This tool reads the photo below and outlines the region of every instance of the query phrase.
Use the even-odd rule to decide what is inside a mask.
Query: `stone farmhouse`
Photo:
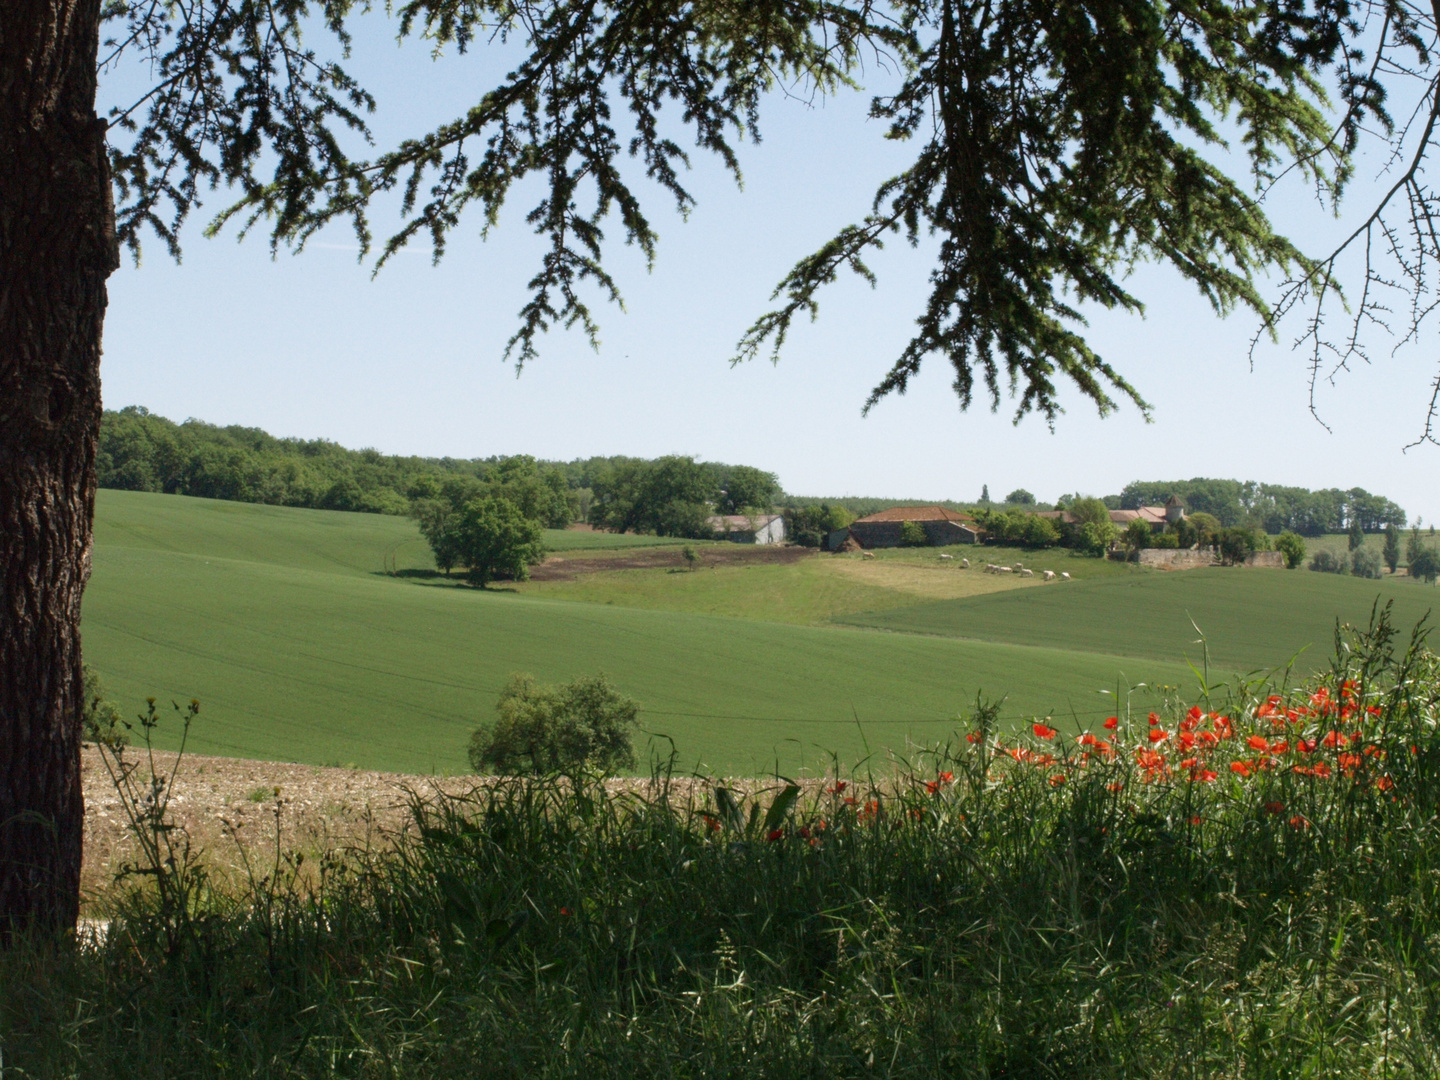
[[[706,519],[718,538],[736,543],[759,544],[775,544],[783,542],[785,538],[784,522],[782,516],[774,514],[759,514],[755,515],[716,515]]]
[[[827,546],[833,550],[849,537],[864,548],[885,548],[902,546],[904,522],[916,522],[923,528],[929,544],[935,546],[980,542],[985,532],[969,516],[937,506],[895,507],[855,520],[847,530],[838,530],[827,539]]]
[[[1145,506],[1129,510],[1108,510],[1110,520],[1123,531],[1132,521],[1141,520],[1150,525],[1152,533],[1163,532],[1167,525],[1172,525],[1184,519],[1186,515],[1184,504],[1176,497],[1172,495],[1163,506]],[[1066,511],[1056,510],[1037,514],[1037,516],[1048,518],[1060,523],[1074,523],[1077,519]]]

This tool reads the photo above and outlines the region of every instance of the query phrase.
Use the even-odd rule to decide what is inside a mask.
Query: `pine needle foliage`
[[[427,240],[437,260],[467,211],[489,232],[516,184],[541,181],[525,222],[548,242],[506,351],[521,366],[536,358],[538,336],[559,323],[599,340],[592,293],[619,304],[622,292],[603,261],[609,221],[653,262],[655,195],[685,215],[695,202],[682,177],[694,162],[683,137],[740,181],[739,142],[760,140],[762,107],[775,91],[827,95],[858,87],[863,73],[885,71],[890,84],[870,105],[887,138],[913,146],[912,163],[878,188],[869,211],[794,266],[775,289],[777,305],[741,336],[734,360],[779,355],[797,315],[816,315],[820,291],[844,270],[875,281],[866,259],[894,235],[913,245],[933,235],[939,247],[914,334],[867,401],[905,390],[927,358],[945,359],[960,406],[1014,396],[1017,418],[1038,411],[1053,425],[1066,384],[1107,414],[1124,400],[1149,413],[1139,389],[1085,340],[1084,304],[1139,313],[1142,301],[1123,282],[1136,265],[1156,260],[1179,270],[1219,313],[1246,307],[1273,331],[1277,317],[1256,282],[1277,271],[1320,300],[1338,290],[1338,277],[1272,228],[1259,197],[1284,173],[1300,173],[1329,204],[1340,198],[1365,126],[1391,133],[1385,78],[1408,58],[1407,74],[1429,79],[1433,15],[1396,0],[1111,0],[1058,4],[1033,0],[760,0],[740,5],[710,0],[409,0],[379,12],[350,0],[225,0],[209,6],[110,0],[105,66],[139,57],[156,72],[150,88],[110,117],[120,239],[135,251],[147,226],[175,253],[179,226],[209,188],[224,185],[238,193],[210,222],[268,231],[272,244],[302,246],[324,226],[346,220],[377,268],[412,240]],[[389,17],[400,39],[419,39],[438,56],[495,43],[518,48],[520,60],[457,118],[374,148],[367,118],[377,102],[346,69],[355,19]],[[387,192],[399,195],[402,223],[383,241],[373,235],[371,203]]]

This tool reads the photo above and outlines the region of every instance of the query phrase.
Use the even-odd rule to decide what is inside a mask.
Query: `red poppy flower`
[[[1250,768],[1245,762],[1231,762],[1230,767],[1231,771],[1236,773],[1243,777],[1248,777],[1252,774]]]
[[[1195,773],[1193,777],[1195,780],[1206,783],[1215,781],[1218,777],[1218,773],[1207,769],[1202,769]]]
[[[980,742],[983,737],[982,733],[979,731],[975,731],[966,735],[966,739],[967,743],[974,744]]]
[[[1299,739],[1296,743],[1296,748],[1299,752],[1308,754],[1313,752],[1317,748],[1318,744],[1316,740],[1312,739]]]
[[[1207,745],[1212,746],[1218,743],[1219,738],[1213,731],[1200,732],[1198,737],[1201,742]]]
[[[767,841],[771,842],[775,842],[781,839],[784,835],[784,830],[778,827],[767,834]]]
[[[1033,732],[1036,737],[1045,740],[1052,739],[1056,734],[1056,729],[1050,727],[1043,723],[1034,723],[1032,726]]]
[[[1203,823],[1203,818],[1198,815],[1193,815],[1189,820],[1190,825],[1199,825]]]
[[[1284,807],[1283,803],[1276,801],[1272,801],[1264,804],[1263,808],[1266,813],[1272,815],[1281,815],[1284,811]]]
[[[1247,744],[1253,749],[1261,751],[1268,751],[1269,747],[1269,742],[1264,737],[1257,735],[1253,735],[1247,738]]]
[[[1276,754],[1282,754],[1288,752],[1289,748],[1289,742],[1282,740],[1273,743],[1270,747],[1270,752]]]
[[[848,786],[847,782],[840,780],[836,782],[834,786],[827,790],[832,794],[839,794],[844,792]]]
[[[573,911],[567,907],[563,906],[559,908],[559,914],[562,916],[569,916],[573,914]]]
[[[1199,721],[1203,716],[1203,711],[1197,706],[1193,706],[1187,711],[1187,716],[1194,720]]]
[[[939,774],[939,781],[944,784],[952,783],[954,778],[952,771],[944,771]]]
[[[939,783],[936,781],[926,781],[926,789],[928,794],[934,794],[938,792],[939,788]]]
[[[1150,726],[1158,726],[1161,722],[1160,716],[1154,712],[1150,712],[1148,715],[1148,722]]]
[[[1103,726],[1108,730],[1115,730],[1118,725],[1118,717],[1111,716],[1105,720]]]
[[[1179,733],[1178,738],[1181,745],[1185,749],[1190,749],[1194,747],[1197,741],[1196,736],[1190,731],[1186,730]]]
[[[1375,780],[1375,785],[1378,790],[1385,791],[1391,790],[1394,786],[1393,778],[1387,776],[1380,776]]]
[[[1057,787],[1063,785],[1066,781],[1066,777],[1062,774],[1054,774],[1049,777],[1049,783],[1053,786]]]
[[[1303,815],[1295,815],[1290,818],[1288,823],[1290,827],[1295,829],[1308,828],[1310,824],[1308,820]]]
[[[1191,757],[1183,760],[1180,763],[1180,767],[1188,769],[1194,769],[1199,763],[1199,759],[1195,757]]]
[[[1113,782],[1106,785],[1106,790],[1115,793],[1122,791],[1124,786],[1122,782]]]
[[[1322,740],[1322,744],[1326,747],[1331,749],[1348,744],[1348,740],[1346,736],[1337,730],[1332,730],[1326,734]]]
[[[708,831],[715,832],[721,830],[721,824],[719,820],[711,815],[703,815]]]
[[[1157,743],[1163,741],[1169,737],[1168,733],[1159,727],[1151,729],[1148,733],[1148,738],[1151,743]]]

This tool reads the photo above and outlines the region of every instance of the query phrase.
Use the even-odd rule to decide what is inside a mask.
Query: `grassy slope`
[[[878,551],[875,560],[855,555],[815,555],[787,565],[711,567],[694,571],[660,568],[585,575],[572,581],[531,581],[517,587],[521,593],[555,599],[651,609],[723,615],[807,625],[823,623],[846,616],[911,606],[925,600],[950,600],[1041,585],[1039,579],[981,573],[984,562],[1007,564],[1021,561],[1038,569],[1068,570],[1077,580],[1134,576],[1145,571],[1106,560],[1071,557],[1067,551],[1031,552],[1008,548],[957,546],[944,549],[891,549]],[[970,558],[971,569],[960,569],[961,558]]]
[[[1323,663],[1330,652],[1335,617],[1357,622],[1367,621],[1375,598],[1395,599],[1396,624],[1408,628],[1440,600],[1440,592],[1407,580],[1377,582],[1313,572],[1215,568],[1173,573],[1145,573],[963,600],[930,603],[896,611],[872,613],[843,620],[858,625],[979,640],[1082,649],[1090,652],[1172,659],[1186,654],[1199,662],[1200,650],[1190,618],[1207,634],[1212,662],[1226,669],[1247,670],[1281,664],[1308,645],[1299,665],[1307,669]]]
[[[98,500],[95,568],[85,607],[86,654],[130,713],[144,696],[200,698],[205,708],[192,746],[201,752],[415,771],[461,769],[465,740],[476,721],[491,717],[494,697],[510,672],[523,669],[550,681],[602,668],[643,703],[646,727],[674,737],[683,761],[739,774],[818,763],[829,749],[850,760],[864,752],[857,714],[872,748],[904,746],[906,737],[939,738],[953,729],[948,718],[979,689],[1010,692],[1007,714],[1105,710],[1094,692],[1113,685],[1121,667],[1130,680],[1182,681],[1184,670],[1174,663],[1126,662],[1064,649],[988,644],[551,601],[508,593],[421,586],[378,573],[383,553],[392,551],[400,565],[424,565],[425,550],[404,534],[414,526],[392,519],[104,491]]]

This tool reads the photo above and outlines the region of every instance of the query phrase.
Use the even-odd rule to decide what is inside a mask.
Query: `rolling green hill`
[[[1168,573],[1153,572],[1052,585],[853,616],[839,620],[848,624],[980,641],[1083,650],[1090,653],[1171,660],[1187,656],[1199,664],[1201,653],[1195,625],[1207,636],[1212,664],[1232,672],[1279,666],[1303,650],[1297,665],[1307,671],[1326,663],[1331,651],[1335,619],[1367,623],[1375,600],[1395,600],[1395,624],[1408,630],[1434,606],[1440,607],[1440,591],[1408,579],[1373,581],[1323,573],[1235,568],[1216,568]]]
[[[428,568],[428,553],[409,521],[372,515],[289,509],[141,493],[99,492],[94,569],[83,612],[86,654],[128,714],[146,697],[200,699],[204,710],[191,744],[199,752],[422,772],[462,770],[465,740],[477,721],[492,717],[495,694],[517,669],[553,681],[600,669],[642,702],[645,728],[673,739],[683,765],[747,774],[820,765],[831,750],[852,761],[866,752],[944,736],[954,729],[949,719],[980,690],[1008,694],[1006,716],[1040,713],[1104,716],[1107,700],[1096,695],[1120,679],[1181,683],[1187,674],[1178,662],[1121,660],[1060,645],[997,644],[578,603],[414,581],[381,573],[388,556],[401,570]]]

